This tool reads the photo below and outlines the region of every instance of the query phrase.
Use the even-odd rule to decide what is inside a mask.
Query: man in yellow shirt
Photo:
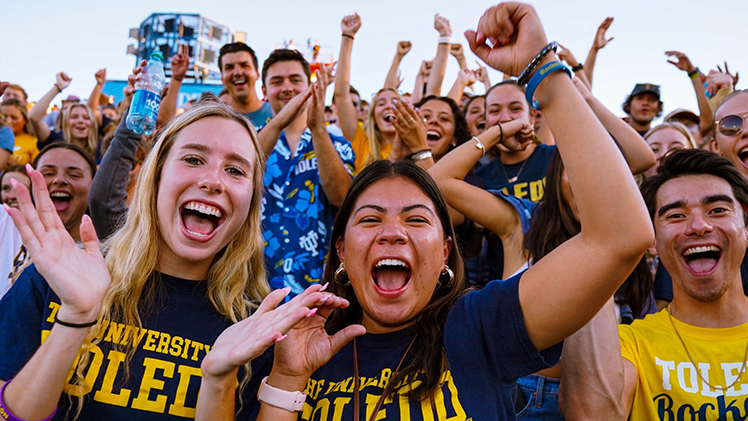
[[[658,174],[646,180],[642,192],[654,222],[656,252],[673,279],[673,299],[669,307],[632,324],[620,326],[616,335],[612,302],[587,326],[566,342],[563,357],[562,398],[566,419],[693,420],[745,420],[748,416],[748,300],[743,292],[740,269],[748,244],[748,182],[727,159],[707,151],[691,149],[674,152],[665,160]]]

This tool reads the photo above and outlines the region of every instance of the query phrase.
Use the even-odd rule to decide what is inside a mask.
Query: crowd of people
[[[354,87],[352,52],[363,18],[356,14],[342,17],[339,55],[335,69],[322,64],[315,71],[297,50],[276,49],[261,64],[252,47],[238,41],[222,46],[218,60],[224,91],[218,96],[208,93],[178,109],[177,98],[191,59],[182,52],[171,57],[171,80],[162,93],[157,132],[139,135],[125,125],[131,97],[147,63],[134,67],[120,105],[101,104],[106,69],[95,73],[97,83],[87,102],[68,94],[57,114],[47,110],[73,79],[60,71],[49,91],[31,106],[21,83],[0,82],[0,202],[0,417],[10,420],[178,420],[602,420],[742,420],[748,417],[748,340],[748,94],[726,67],[702,72],[683,52],[667,51],[669,61],[691,79],[699,110],[676,109],[654,125],[664,108],[658,84],[637,83],[622,106],[622,120],[592,94],[593,69],[613,19],[608,17],[599,27],[584,64],[546,35],[532,6],[506,2],[488,8],[465,36],[468,48],[488,66],[471,69],[446,17],[435,15],[436,53],[423,61],[412,92],[403,92],[397,68],[412,46],[402,40],[380,90],[367,102]],[[453,56],[462,68],[446,96],[442,95],[447,63]],[[492,85],[487,67],[503,72],[505,79]],[[484,84],[486,95],[470,94],[476,83]],[[324,103],[331,84],[332,104]]]

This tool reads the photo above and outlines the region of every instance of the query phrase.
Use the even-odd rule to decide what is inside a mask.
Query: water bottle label
[[[133,104],[133,109],[140,110],[144,114],[150,114],[155,117],[158,113],[160,107],[161,97],[157,94],[148,90],[136,90],[133,96],[132,102]]]

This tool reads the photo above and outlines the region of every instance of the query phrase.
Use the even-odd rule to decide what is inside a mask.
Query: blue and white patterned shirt
[[[328,234],[331,230],[337,208],[329,203],[322,189],[315,151],[313,147],[311,131],[307,129],[303,134],[295,154],[291,154],[289,145],[283,132],[268,158],[264,178],[265,194],[262,201],[262,217],[266,267],[271,287],[276,289],[291,286],[289,297],[299,294],[309,285],[321,281],[329,243]],[[355,157],[350,142],[341,137],[329,135],[349,173],[353,174]]]

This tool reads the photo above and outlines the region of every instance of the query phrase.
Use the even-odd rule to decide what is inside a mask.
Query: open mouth
[[[207,238],[223,223],[223,219],[224,212],[216,207],[204,204],[199,202],[192,201],[187,203],[182,207],[181,214],[182,223],[188,233],[198,238]]]
[[[429,130],[427,133],[427,142],[432,143],[438,143],[442,136],[439,132],[433,130]]]
[[[69,208],[72,200],[72,195],[69,193],[60,191],[57,191],[50,193],[50,198],[51,198],[57,212],[63,212]]]
[[[706,274],[714,270],[721,259],[722,251],[719,247],[712,245],[707,246],[699,246],[686,249],[682,254],[687,266],[695,274]]]
[[[745,166],[748,166],[748,147],[745,147],[739,151],[738,156],[738,157]]]
[[[383,119],[387,122],[394,122],[396,118],[393,113],[386,113],[388,114],[384,114]]]
[[[377,288],[382,292],[396,293],[404,289],[411,279],[411,270],[407,263],[398,259],[381,259],[374,267],[372,271],[372,278]]]
[[[240,89],[244,88],[247,84],[247,80],[243,78],[242,79],[238,79],[232,80],[232,84],[236,87]]]
[[[482,132],[485,131],[486,127],[486,125],[485,121],[481,121],[476,124],[476,128],[480,131]]]

